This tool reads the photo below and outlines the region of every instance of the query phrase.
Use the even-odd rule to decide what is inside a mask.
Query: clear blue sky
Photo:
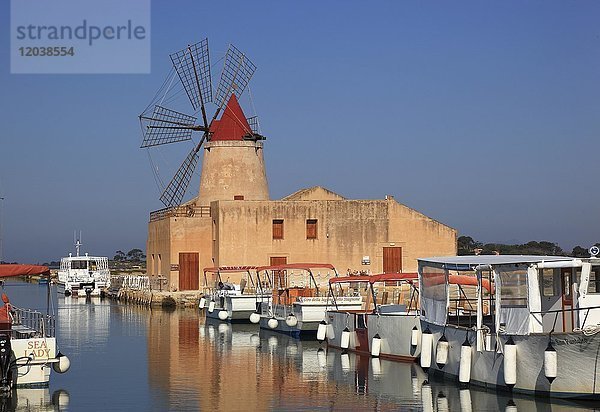
[[[252,99],[266,136],[265,155],[272,199],[318,183],[349,198],[383,198],[386,194],[478,240],[513,242],[548,239],[567,249],[600,241],[600,165],[600,3],[589,1],[498,1],[494,2],[366,1],[224,1],[152,1],[152,73],[137,75],[11,75],[7,51],[9,47],[9,2],[0,3],[0,196],[4,196],[2,227],[5,260],[33,262],[55,260],[72,250],[73,229],[83,230],[84,251],[112,256],[117,249],[145,248],[149,212],[162,207],[145,150],[139,149],[141,138],[137,116],[146,107],[170,69],[169,53],[209,36],[212,56],[220,57],[231,42],[247,53],[259,68],[251,82]],[[156,159],[176,166],[181,160],[180,154],[167,150],[153,153]],[[196,191],[199,178],[196,174],[190,192]]]

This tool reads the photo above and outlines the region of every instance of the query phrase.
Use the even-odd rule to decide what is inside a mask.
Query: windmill
[[[223,67],[214,98],[207,38],[170,55],[172,65],[195,112],[201,111],[199,116],[190,115],[156,104],[150,112],[150,106],[139,116],[143,132],[142,148],[146,148],[191,140],[195,131],[202,134],[198,143],[194,146],[161,194],[160,200],[167,208],[177,206],[181,204],[198,163],[199,152],[205,142],[210,141],[215,131],[213,126],[216,122],[219,115],[232,98],[239,98],[246,88],[256,69],[255,65],[239,50],[230,44],[225,56]],[[237,124],[244,129],[244,140],[263,140],[264,138],[258,131],[258,120],[254,117],[247,119],[236,119]],[[213,103],[216,107],[210,122],[207,114],[207,103]]]

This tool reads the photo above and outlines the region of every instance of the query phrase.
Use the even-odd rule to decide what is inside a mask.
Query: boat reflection
[[[70,297],[60,297],[57,313],[58,331],[61,339],[68,340],[70,345],[76,350],[80,350],[84,348],[107,344],[110,332],[111,305],[109,299],[100,299],[99,297],[81,298],[69,296]]]
[[[15,411],[40,412],[51,411],[63,411],[68,410],[69,402],[69,393],[63,389],[54,391],[51,396],[49,388],[19,388],[14,390],[9,394],[5,394],[0,397],[0,411]]]
[[[452,382],[430,378],[417,364],[394,362],[362,355],[327,349],[316,341],[298,340],[282,334],[258,329],[256,325],[230,324],[203,318],[194,310],[177,310],[172,312],[158,311],[147,311],[145,315],[149,318],[148,331],[149,383],[154,396],[167,399],[166,403],[171,410],[294,410],[299,409],[384,410],[412,409],[429,411],[532,410],[543,411],[592,410],[594,405],[550,401],[546,399],[491,392],[476,387],[460,388]]]

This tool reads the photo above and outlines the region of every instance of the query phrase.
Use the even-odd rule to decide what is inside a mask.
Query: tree
[[[588,257],[590,256],[588,250],[578,245],[579,246],[575,246],[572,251],[571,254],[573,257],[579,257],[581,258]]]
[[[126,260],[126,256],[124,252],[120,250],[119,250],[115,252],[116,254],[113,259],[113,260],[118,262],[120,261],[124,261]]]
[[[458,255],[469,255],[474,254],[474,250],[482,247],[482,243],[475,241],[471,236],[460,236],[457,240]]]
[[[145,260],[146,256],[141,249],[136,248],[131,250],[127,253],[127,257],[129,261],[134,262],[140,262],[143,260]]]

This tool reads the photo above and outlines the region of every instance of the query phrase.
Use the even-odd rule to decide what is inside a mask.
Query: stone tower
[[[197,205],[207,205],[216,200],[270,200],[263,155],[263,141],[249,138],[251,129],[235,95],[232,94],[220,119],[212,122],[211,127],[211,139],[202,146],[204,151],[198,200]]]

